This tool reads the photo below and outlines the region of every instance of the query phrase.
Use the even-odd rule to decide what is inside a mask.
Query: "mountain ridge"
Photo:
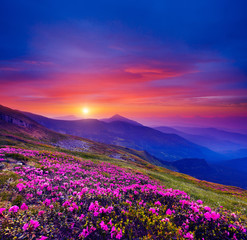
[[[71,121],[65,120],[67,121],[52,119],[38,115],[29,113],[23,113],[46,127],[60,133],[64,133],[77,136],[88,138],[92,140],[108,144],[119,145],[125,147],[133,148],[137,150],[145,150],[154,156],[165,161],[169,160],[170,161],[191,157],[202,157],[213,161],[223,157],[216,153],[206,148],[193,143],[175,134],[166,134],[152,128],[141,125],[132,124],[128,122],[119,121],[107,122],[109,123],[94,119],[86,119]]]

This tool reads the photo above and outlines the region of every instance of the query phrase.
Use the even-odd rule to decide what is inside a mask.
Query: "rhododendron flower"
[[[90,234],[88,228],[88,226],[85,230],[84,228],[81,234],[79,234],[79,237],[86,237]]]
[[[31,219],[30,222],[30,226],[33,226],[35,230],[39,225],[40,225],[38,221],[34,220]]]
[[[51,200],[49,199],[45,199],[45,201],[43,203],[44,205],[49,206],[51,204]]]
[[[28,210],[28,206],[24,203],[23,203],[20,208],[22,210]]]
[[[106,231],[110,230],[109,229],[108,227],[104,222],[103,220],[100,224],[101,228]]]
[[[120,231],[117,233],[116,238],[117,239],[121,239],[123,235],[122,232],[121,228]]]
[[[193,240],[194,238],[193,234],[192,234],[188,232],[188,233],[185,234],[184,237],[185,238]]]
[[[27,222],[25,225],[24,223],[23,230],[26,231],[28,229],[29,225]]]
[[[23,183],[19,183],[15,186],[17,187],[19,191],[21,191],[26,187]]]
[[[36,240],[45,240],[49,237],[42,236],[38,239]]]
[[[46,212],[44,210],[40,210],[42,211],[39,211],[38,215],[41,216]]]
[[[160,201],[157,201],[153,204],[156,205],[161,206],[161,205]]]
[[[82,215],[78,218],[81,220],[86,216],[84,214],[80,214]]]
[[[204,209],[209,212],[211,212],[211,208],[207,206],[205,206]]]
[[[172,215],[172,211],[169,209],[166,210],[166,215]]]
[[[15,205],[16,206],[12,206],[9,210],[9,212],[18,212],[19,208],[19,207]]]
[[[2,212],[6,210],[6,209],[7,208],[0,208],[0,215],[4,213]]]
[[[203,203],[203,201],[201,200],[197,200],[197,203],[202,205]]]
[[[211,218],[214,220],[218,220],[216,219],[220,218],[220,214],[213,211],[211,213]]]

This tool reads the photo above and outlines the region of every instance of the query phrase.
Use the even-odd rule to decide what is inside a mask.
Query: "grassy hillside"
[[[8,239],[102,239],[204,239],[247,239],[246,230],[246,213],[241,213],[246,206],[246,192],[239,189],[239,197],[234,197],[230,187],[225,187],[229,195],[219,192],[212,188],[200,187],[196,184],[196,180],[144,162],[135,163],[92,154],[85,155],[81,157],[76,157],[72,155],[84,155],[80,152],[72,152],[68,154],[58,151],[41,151],[18,148],[5,147],[0,149],[1,170],[0,175],[0,237]],[[225,208],[239,210],[234,212],[229,211]],[[219,203],[227,207],[216,207]],[[187,192],[191,192],[191,197]],[[219,201],[215,205],[214,201]]]
[[[240,188],[222,185],[200,180],[165,168],[159,160],[145,152],[117,146],[99,143],[86,139],[53,132],[36,123],[23,118],[21,124],[0,120],[0,238],[12,239],[104,239],[108,238],[119,239],[200,239],[247,239],[246,233],[247,213],[247,191]],[[95,213],[89,211],[90,204],[94,204],[93,210],[98,209]],[[120,195],[116,198],[110,197],[113,192]],[[82,198],[80,191],[85,188],[85,193]],[[41,209],[42,213],[37,212],[37,208]],[[72,183],[71,188],[65,187]],[[16,115],[15,119],[22,117]],[[98,191],[104,195],[98,195]],[[98,213],[99,208],[103,211]],[[28,128],[25,124],[30,124]]]

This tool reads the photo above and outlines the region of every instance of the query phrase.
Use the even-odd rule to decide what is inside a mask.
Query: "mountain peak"
[[[110,118],[108,119],[128,119],[124,117],[119,114],[116,114],[114,115]]]
[[[119,121],[131,124],[137,126],[141,126],[143,125],[135,121],[122,116],[118,114],[116,114],[111,117],[106,119],[102,119],[100,120],[108,123]]]

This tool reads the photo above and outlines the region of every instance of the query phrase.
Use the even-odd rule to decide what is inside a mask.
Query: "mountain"
[[[64,116],[57,117],[54,119],[63,120],[79,120],[79,118],[74,115],[68,115]]]
[[[48,129],[25,115],[20,111],[11,109],[0,105],[0,145],[6,145],[19,146],[26,145],[38,148],[42,148],[44,147],[50,149],[51,146],[54,149],[61,148],[65,149],[69,151],[76,151],[81,153],[94,154],[98,154],[117,159],[127,161],[132,161],[136,162],[140,164],[144,164],[144,160],[155,164],[159,166],[166,166],[161,163],[159,159],[154,159],[154,157],[150,155],[145,155],[144,152],[130,149],[127,150],[123,148],[117,146],[100,143],[83,138],[59,133]],[[144,153],[145,158],[141,157]]]
[[[207,163],[204,159],[196,158],[185,158],[170,162],[162,160],[152,155],[147,151],[136,150],[130,148],[96,142],[88,139],[60,133],[50,130],[31,119],[19,111],[0,106],[0,146],[9,145],[20,147],[28,147],[33,149],[59,151],[77,155],[92,159],[99,158],[109,161],[109,159],[113,159],[130,164],[136,164],[136,166],[140,166],[148,168],[149,170],[154,168],[154,164],[163,168],[157,168],[157,173],[165,167],[174,171],[165,170],[173,174],[185,173],[202,180],[212,181],[224,184],[239,186],[243,188],[247,188],[246,183],[246,174],[236,169],[230,169],[229,167],[222,165],[216,167]],[[97,120],[88,120],[93,126],[95,122],[108,126],[109,123],[105,123]],[[38,120],[50,123],[51,120],[37,115]],[[113,123],[117,125],[119,130],[119,124],[126,124],[128,123],[118,122],[117,121]],[[139,126],[135,126],[128,124],[128,126],[134,128]],[[144,127],[147,132],[152,131],[148,128]],[[163,134],[155,130],[158,134]],[[58,122],[62,124],[63,120]],[[71,127],[71,121],[68,121]],[[143,129],[143,126],[139,127]]]
[[[247,157],[243,157],[245,158],[240,158],[224,161],[218,164],[221,166],[224,166],[244,173],[247,174]]]
[[[94,119],[88,119],[72,121],[58,120],[47,118],[42,116],[29,113],[24,113],[29,117],[38,122],[42,125],[54,131],[61,133],[73,135],[86,138],[103,143],[117,145],[138,150],[143,150],[160,159],[166,161],[172,161],[184,158],[204,158],[211,162],[222,158],[222,156],[206,148],[193,143],[175,134],[166,134],[152,128],[140,125],[133,124],[125,121],[116,121],[106,122]],[[123,119],[118,116],[114,119]]]
[[[239,154],[239,150],[247,147],[247,135],[243,134],[236,133],[214,128],[200,128],[176,127],[172,128],[170,127],[163,126],[154,128],[165,133],[174,133],[190,141],[198,144],[208,148],[225,155],[231,159],[233,155],[235,151],[236,153],[235,155]],[[228,156],[227,155],[231,153],[233,154]]]
[[[137,122],[124,117],[118,114],[115,115],[110,118],[105,119],[101,119],[101,121],[108,123],[114,122],[118,121],[127,123],[137,126],[143,126],[143,125]]]
[[[247,179],[246,175],[247,171],[246,172],[247,166],[247,159],[240,159],[235,162],[235,168],[234,165],[234,159],[232,162],[228,161],[220,162],[216,164],[211,164],[207,163],[204,159],[188,158],[190,159],[183,159],[175,161],[170,163],[166,163],[167,167],[173,170],[190,175],[201,180],[220,183],[225,185],[229,185],[238,186],[247,189]],[[244,170],[241,169],[243,166]]]

